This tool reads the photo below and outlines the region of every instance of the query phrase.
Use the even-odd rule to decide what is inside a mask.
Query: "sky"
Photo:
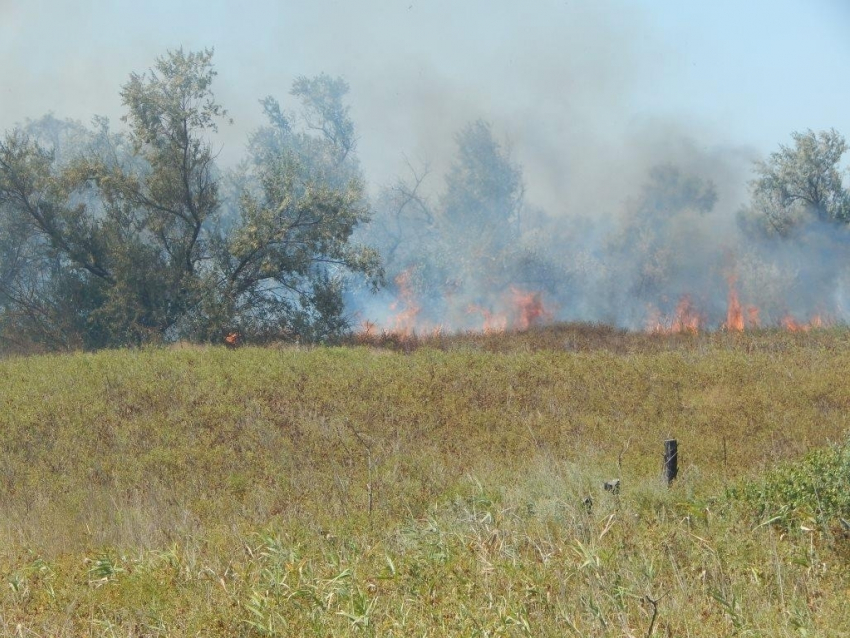
[[[691,2],[656,0],[535,1],[481,0],[258,0],[249,3],[208,0],[97,1],[0,0],[0,131],[47,113],[88,122],[95,115],[105,115],[120,127],[120,88],[131,72],[143,72],[168,49],[213,47],[219,75],[213,88],[235,122],[222,128],[218,141],[225,163],[239,159],[249,132],[262,122],[258,99],[271,94],[291,108],[288,90],[296,76],[322,73],[344,77],[351,85],[350,102],[359,137],[358,153],[373,190],[403,174],[406,160],[440,170],[450,161],[454,133],[469,120],[486,119],[524,167],[530,200],[550,208],[566,205],[565,174],[575,179],[612,171],[625,173],[637,154],[684,153],[688,148],[737,154],[749,161],[777,149],[796,130],[833,128],[850,136],[850,2],[846,0],[770,0]]]

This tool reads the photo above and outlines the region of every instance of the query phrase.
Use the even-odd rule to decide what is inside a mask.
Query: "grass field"
[[[846,453],[850,396],[850,330],[830,328],[797,335],[773,330],[742,334],[638,335],[595,326],[558,326],[519,334],[439,336],[420,339],[379,336],[332,348],[279,347],[230,349],[193,346],[5,359],[0,370],[0,635],[25,636],[850,636],[850,540],[841,518],[850,519],[850,453]],[[680,476],[669,490],[659,479],[664,438],[679,441]],[[603,491],[602,481],[617,477],[623,482],[619,496]]]

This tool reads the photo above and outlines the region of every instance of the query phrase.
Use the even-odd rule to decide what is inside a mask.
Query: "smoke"
[[[415,179],[385,190],[376,207],[376,222],[362,237],[384,249],[391,281],[386,297],[371,301],[359,295],[353,301],[359,316],[389,330],[412,331],[522,328],[549,320],[602,322],[632,329],[670,331],[774,326],[801,327],[848,320],[847,231],[835,225],[813,222],[803,225],[788,239],[765,238],[742,221],[757,152],[750,147],[706,144],[707,133],[692,125],[647,118],[627,126],[618,140],[589,134],[594,119],[588,120],[581,144],[558,144],[541,133],[547,126],[560,131],[557,119],[516,124],[494,118],[493,134],[503,159],[521,172],[525,195],[515,217],[499,215],[499,203],[488,200],[487,190],[465,200],[466,211],[452,208],[453,186],[470,155],[459,136],[453,135],[454,160],[441,159],[442,175],[431,175],[430,191]],[[486,233],[474,219],[483,204],[495,229]],[[492,168],[493,160],[480,151],[472,165]],[[493,243],[492,234],[510,233],[510,240]]]
[[[789,241],[764,241],[744,231],[739,219],[748,199],[753,162],[762,154],[751,145],[730,143],[725,131],[684,114],[655,114],[638,106],[651,103],[648,87],[681,70],[674,53],[653,42],[642,16],[636,12],[614,19],[588,6],[565,23],[534,26],[535,40],[524,49],[489,50],[488,68],[470,67],[461,58],[456,69],[419,64],[413,74],[401,59],[387,64],[381,79],[392,94],[371,93],[377,101],[364,103],[367,112],[381,112],[385,134],[374,138],[398,140],[417,172],[401,189],[388,179],[378,200],[376,224],[362,239],[378,243],[388,257],[390,288],[383,299],[355,299],[356,315],[389,329],[484,329],[521,324],[526,308],[517,306],[518,291],[537,295],[548,311],[537,316],[560,320],[604,322],[633,329],[676,329],[685,307],[701,328],[721,329],[730,319],[730,300],[741,303],[745,326],[778,325],[792,317],[800,324],[815,316],[846,322],[848,279],[844,268],[845,240],[836,226],[808,227]],[[518,226],[512,229],[511,250],[491,247],[474,224],[447,223],[447,178],[456,171],[459,152],[456,134],[478,118],[488,121],[505,154],[522,171],[524,201]],[[421,210],[407,218],[398,208],[415,185],[417,196],[427,199],[429,223],[423,223]],[[711,205],[700,204],[694,185],[712,191]],[[410,248],[402,257],[395,245],[399,240]],[[431,170],[423,185],[416,181],[426,167]],[[408,172],[399,161],[397,175]],[[394,222],[397,231],[384,236]],[[366,139],[360,150],[369,155]],[[496,214],[493,225],[505,224]]]
[[[400,313],[416,328],[470,329],[522,323],[523,318],[605,322],[641,330],[653,319],[670,326],[683,297],[689,299],[703,326],[720,327],[726,319],[731,280],[743,306],[759,306],[761,323],[779,323],[788,312],[802,322],[817,312],[843,321],[850,317],[850,288],[843,242],[832,227],[807,229],[789,241],[760,241],[742,231],[738,215],[747,201],[753,161],[787,139],[789,128],[769,140],[729,134],[747,125],[698,116],[683,108],[689,91],[720,101],[710,80],[723,72],[704,58],[697,73],[680,40],[666,37],[671,26],[632,2],[570,3],[542,0],[532,10],[513,2],[463,2],[259,3],[233,10],[194,0],[176,8],[163,2],[104,7],[92,2],[72,8],[37,0],[28,4],[0,2],[2,128],[49,111],[86,122],[95,113],[117,120],[122,113],[118,91],[130,71],[144,71],[166,48],[216,46],[217,94],[236,122],[219,131],[220,163],[233,165],[242,156],[249,133],[263,122],[257,100],[271,93],[291,108],[288,90],[295,77],[323,72],[344,77],[351,86],[351,113],[358,130],[358,152],[377,218],[357,239],[380,247],[387,259],[389,288],[377,298],[358,291],[349,298],[351,316],[393,329]],[[522,174],[522,205],[492,220],[492,234],[471,222],[474,211],[448,207],[449,177],[458,169],[458,133],[477,120],[488,122],[502,157]],[[773,111],[767,98],[746,111],[769,117]],[[416,185],[416,199],[397,215],[400,204]],[[807,90],[819,103],[843,104]],[[814,119],[802,126],[838,125]],[[776,75],[787,60],[776,58]],[[764,71],[759,91],[771,80]],[[740,32],[755,32],[739,20]]]

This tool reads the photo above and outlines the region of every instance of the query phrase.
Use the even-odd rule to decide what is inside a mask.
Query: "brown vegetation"
[[[0,572],[5,580],[0,600],[0,633],[36,636],[119,635],[526,635],[645,636],[653,620],[654,635],[799,635],[842,635],[834,628],[850,626],[846,555],[831,529],[778,531],[725,493],[726,488],[844,435],[850,396],[845,373],[850,363],[847,330],[661,335],[629,334],[601,326],[560,326],[514,334],[378,338],[370,348],[151,349],[9,359],[0,363]],[[669,491],[660,480],[662,440],[671,435],[680,440],[680,476]],[[603,481],[617,477],[623,482],[617,497],[603,491]]]

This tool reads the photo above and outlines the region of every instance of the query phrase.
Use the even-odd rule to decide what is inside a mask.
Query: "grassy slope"
[[[516,336],[439,338],[420,348],[389,342],[399,351],[369,348],[303,349],[170,349],[23,358],[0,361],[0,572],[0,633],[43,636],[114,635],[647,635],[654,607],[644,596],[659,597],[656,635],[843,635],[838,628],[849,627],[847,560],[841,541],[827,530],[787,534],[756,524],[722,498],[723,486],[841,437],[848,428],[850,333],[840,329],[800,335],[777,333],[653,338],[596,328],[558,328]],[[679,439],[682,473],[672,491],[658,484],[662,440],[671,435]],[[620,475],[624,492],[616,500],[600,490],[601,479]],[[596,502],[589,514],[581,503],[587,494]]]

